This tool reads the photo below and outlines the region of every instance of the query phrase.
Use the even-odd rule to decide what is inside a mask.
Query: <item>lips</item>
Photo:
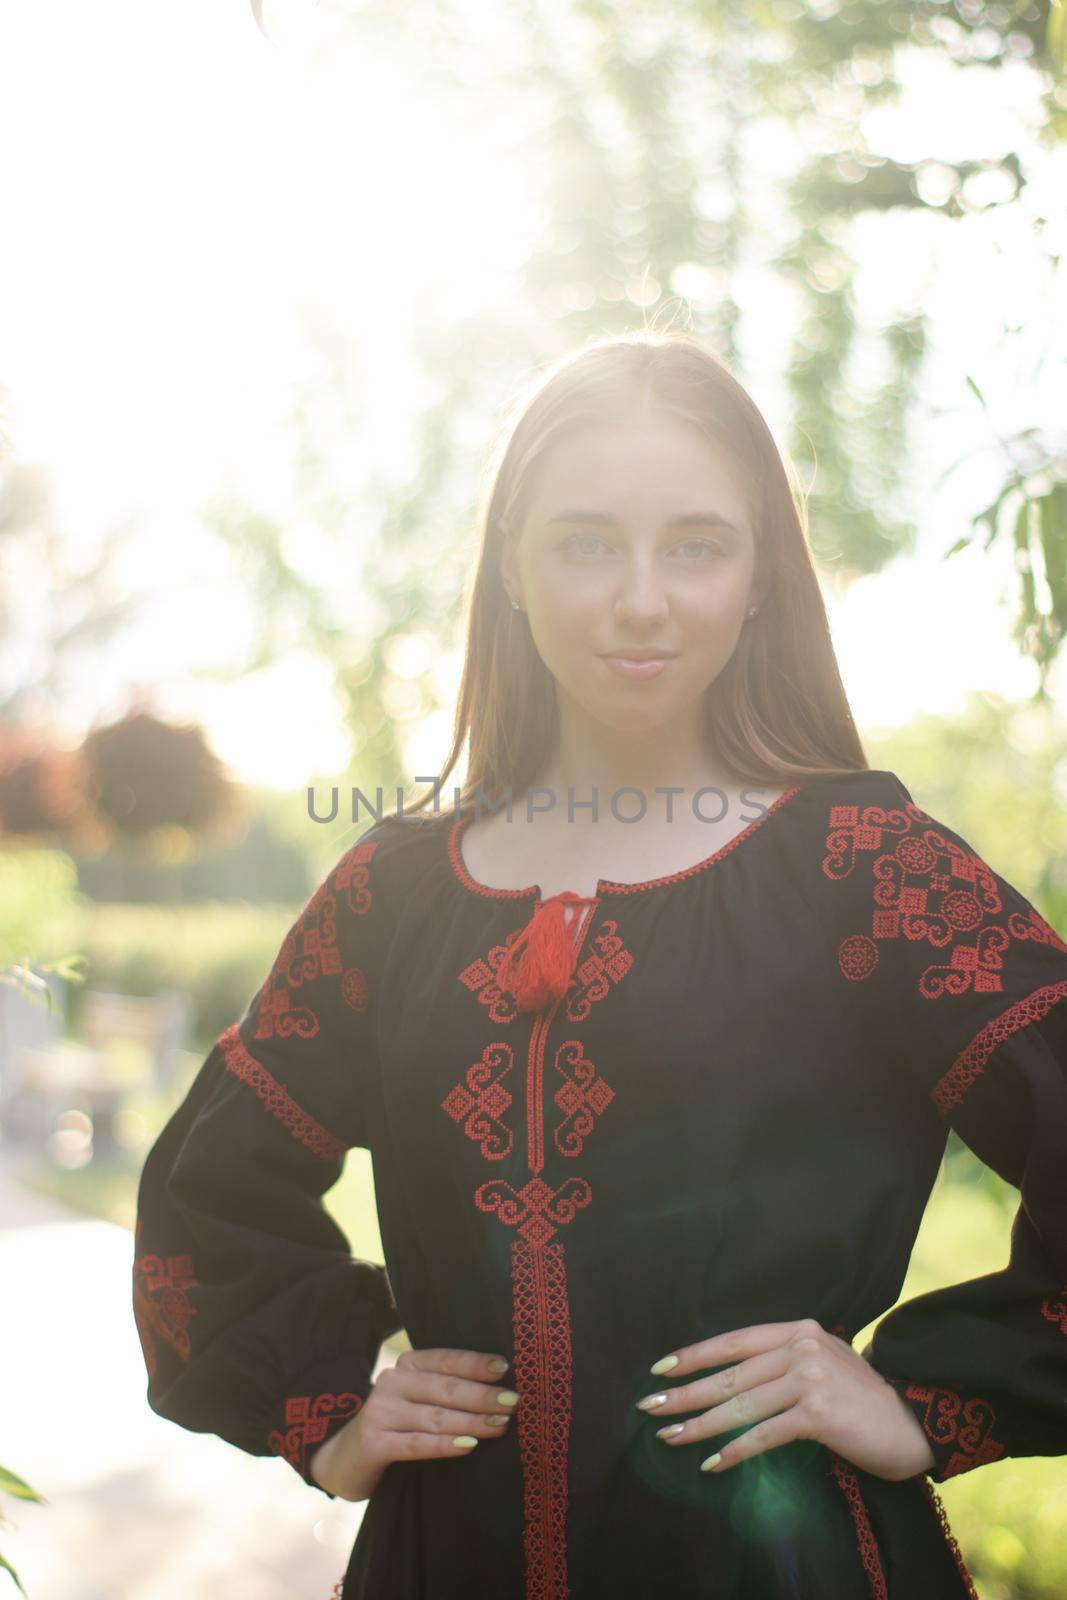
[[[663,650],[636,650],[605,653],[604,659],[634,662],[641,662],[672,659],[678,652]]]
[[[604,655],[602,659],[607,669],[619,676],[633,680],[651,679],[665,672],[673,657],[667,654],[651,655],[647,653],[638,657],[629,657],[621,655]]]

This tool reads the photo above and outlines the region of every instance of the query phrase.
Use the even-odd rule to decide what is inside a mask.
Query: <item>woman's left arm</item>
[[[901,781],[891,774],[884,815],[843,817],[827,833],[823,871],[830,885],[851,878],[860,895],[850,899],[854,927],[839,947],[843,991],[874,999],[886,1064],[918,1083],[947,1132],[951,1128],[983,1162],[1020,1191],[1008,1262],[1001,1270],[911,1298],[884,1315],[862,1355],[894,1388],[921,1425],[935,1462],[927,1471],[936,1482],[1008,1456],[1067,1455],[1067,943],[1020,892],[987,864],[964,837],[917,806]]]
[[[1009,1261],[1001,1270],[908,1299],[883,1317],[863,1355],[892,1384],[924,1428],[935,1462],[928,1475],[939,1481],[1004,1457],[1067,1454],[1067,1003],[1066,980],[1055,1005],[997,1045],[973,1076],[964,1069],[940,1085],[951,1127],[982,1160],[1021,1191],[1013,1223]],[[1042,1009],[1047,995],[1035,998],[1035,1009]]]
[[[924,1472],[937,1481],[1008,1456],[1067,1455],[1067,942],[1010,883],[997,874],[959,834],[918,807],[900,780],[888,772],[865,804],[828,805],[818,842],[821,874],[814,910],[823,928],[832,930],[831,987],[857,1021],[868,1070],[886,1074],[905,1096],[921,1095],[935,1135],[953,1128],[982,1161],[1020,1191],[1008,1262],[1001,1270],[911,1298],[884,1315],[862,1355],[811,1320],[739,1328],[674,1352],[652,1368],[680,1379],[714,1366],[726,1369],[637,1402],[669,1424],[668,1444],[704,1439],[723,1457],[702,1463],[712,1472],[796,1438],[816,1439],[873,1474],[894,1480]],[[711,1408],[680,1425],[676,1418],[699,1407]],[[747,1431],[724,1443],[722,1435],[740,1425]]]

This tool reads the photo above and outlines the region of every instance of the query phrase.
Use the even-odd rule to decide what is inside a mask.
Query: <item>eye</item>
[[[563,541],[559,548],[570,551],[581,557],[596,555],[596,550],[578,550],[578,545],[598,545],[608,548],[606,541],[592,535],[573,534]]]
[[[692,553],[692,559],[702,558],[700,557],[721,555],[725,553],[721,546],[703,538],[693,538],[683,542],[677,549],[684,550],[688,548]]]

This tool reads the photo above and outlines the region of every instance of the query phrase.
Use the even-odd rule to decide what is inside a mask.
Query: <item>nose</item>
[[[666,590],[661,576],[658,572],[654,556],[644,559],[639,556],[626,562],[614,599],[613,607],[615,619],[620,622],[657,624],[668,614],[669,608]]]

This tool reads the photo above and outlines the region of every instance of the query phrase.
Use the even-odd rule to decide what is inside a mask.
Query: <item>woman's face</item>
[[[508,591],[524,608],[536,648],[556,680],[559,693],[605,725],[629,734],[664,724],[697,701],[730,660],[756,594],[754,590],[755,542],[746,494],[726,455],[684,423],[661,419],[596,425],[554,446],[545,458],[518,539],[506,540],[500,568]],[[638,676],[610,663],[608,656],[655,649],[672,653],[660,666]]]

